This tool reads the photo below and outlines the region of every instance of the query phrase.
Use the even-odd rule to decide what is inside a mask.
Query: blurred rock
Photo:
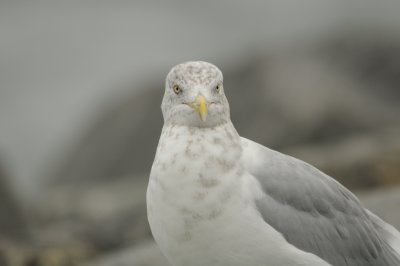
[[[371,95],[363,88],[359,80],[342,73],[323,59],[315,55],[299,51],[285,51],[252,64],[253,77],[246,79],[247,76],[239,72],[232,76],[236,78],[225,78],[228,95],[232,109],[232,119],[241,135],[250,138],[270,147],[279,149],[301,144],[320,144],[327,143],[362,132],[371,132],[377,128],[389,126],[400,121],[399,115],[400,109],[398,105],[390,104]],[[246,98],[237,91],[251,95]],[[249,80],[257,80],[257,84],[252,84]],[[244,80],[242,84],[238,79]],[[240,87],[234,87],[238,83]]]
[[[62,165],[52,175],[60,180],[67,182],[77,181],[81,183],[91,179],[102,180],[130,174],[135,174],[149,171],[157,144],[160,126],[162,122],[159,99],[162,98],[162,83],[160,79],[159,84],[153,86],[161,88],[158,90],[143,90],[123,99],[104,113],[99,114],[99,118],[83,137],[78,141],[77,145],[67,157],[62,161]]]
[[[49,192],[39,199],[25,215],[29,218],[29,238],[24,238],[22,243],[0,238],[0,266],[74,266],[102,254],[121,249],[127,246],[139,244],[151,236],[147,220],[145,201],[145,192],[147,184],[147,178],[135,178],[130,175],[111,182],[100,182],[95,184],[75,186],[75,183],[63,186],[49,187]]]
[[[390,127],[381,129],[377,128],[374,132],[355,134],[349,137],[323,144],[322,143],[293,146],[283,150],[286,153],[311,163],[328,174],[335,178],[348,188],[373,188],[383,186],[391,186],[400,184],[400,127],[396,125]]]
[[[68,242],[78,241],[83,243],[87,243],[90,247],[99,252],[111,250],[123,246],[135,244],[150,236],[150,231],[147,220],[145,201],[145,193],[147,185],[147,178],[135,178],[132,176],[127,176],[111,182],[101,182],[94,184],[77,186],[71,185],[67,185],[60,187],[53,187],[48,195],[42,198],[42,206],[45,205],[47,209],[40,209],[34,210],[37,217],[36,225],[33,231],[34,236],[42,242],[46,243],[57,242]],[[53,199],[48,202],[48,198]]]
[[[51,246],[34,246],[35,242],[29,242],[31,243],[18,244],[0,243],[0,265],[5,266],[75,266],[82,262],[90,256],[90,250],[82,246],[81,243],[58,244]]]
[[[0,241],[5,238],[18,240],[23,238],[27,236],[26,226],[22,212],[19,205],[12,192],[12,191],[8,185],[5,171],[0,164]]]
[[[147,241],[144,243],[136,246],[130,247],[96,259],[92,262],[84,265],[85,266],[166,266],[170,265],[160,251],[156,244],[152,241]]]
[[[400,83],[400,44],[397,37],[391,31],[383,31],[371,33],[371,29],[363,30],[359,29],[356,31],[353,29],[348,29],[347,31],[335,36],[326,39],[321,46],[320,55],[325,58],[340,71],[354,77],[362,82],[366,89],[375,96],[389,102],[396,104],[400,99],[400,93],[399,89]]]
[[[371,191],[357,191],[356,194],[359,198],[365,207],[367,208],[377,215],[383,220],[394,226],[398,230],[400,230],[400,186],[394,186],[392,187],[376,189]]]

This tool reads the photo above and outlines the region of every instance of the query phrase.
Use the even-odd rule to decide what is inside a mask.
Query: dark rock
[[[39,217],[32,231],[35,241],[45,246],[58,244],[69,245],[74,242],[92,250],[94,254],[106,252],[120,248],[124,246],[138,243],[151,236],[147,220],[145,200],[145,195],[147,180],[142,177],[125,176],[117,179],[112,182],[101,182],[83,185],[77,187],[74,183],[62,186],[55,186],[39,201],[39,205],[47,208],[35,210]]]
[[[8,185],[6,175],[3,169],[0,164],[0,238],[16,239],[21,240],[27,237],[26,225],[22,211]]]
[[[128,247],[104,256],[98,258],[81,266],[133,266],[168,266],[170,265],[160,251],[156,244],[152,241],[146,241],[141,244],[134,246]]]

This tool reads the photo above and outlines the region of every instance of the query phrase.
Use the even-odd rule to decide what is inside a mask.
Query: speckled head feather
[[[170,71],[167,76],[166,81],[165,92],[162,104],[162,110],[165,124],[170,124],[183,125],[201,127],[212,127],[230,121],[229,109],[229,105],[224,93],[223,86],[223,76],[221,71],[215,65],[201,61],[191,61],[176,65]],[[202,101],[202,115],[199,117],[199,110],[195,107],[200,104],[199,101]]]
[[[189,86],[192,86],[200,84],[205,85],[209,85],[216,81],[220,81],[222,84],[223,78],[222,72],[214,65],[207,62],[201,61],[191,61],[183,63],[177,65],[171,69],[167,77],[167,81],[169,86],[174,86],[173,82],[179,81],[179,82]]]

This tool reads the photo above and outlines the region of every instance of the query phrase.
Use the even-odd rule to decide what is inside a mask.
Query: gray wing
[[[257,200],[256,204],[265,221],[283,235],[288,242],[300,249],[315,254],[335,266],[349,265],[353,266],[400,266],[400,255],[394,251],[387,240],[380,232],[367,210],[363,208],[357,198],[349,191],[333,179],[306,163],[289,156],[276,152],[249,140],[242,138],[245,168],[259,180],[264,192],[263,197]]]

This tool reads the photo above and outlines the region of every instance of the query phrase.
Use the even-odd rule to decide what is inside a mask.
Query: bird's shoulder
[[[306,198],[310,197],[311,201],[305,202],[303,207],[307,208],[307,203],[310,204],[317,201],[321,203],[326,199],[337,208],[344,211],[347,204],[352,203],[361,207],[358,199],[347,189],[335,180],[313,166],[303,161],[290,156],[268,148],[262,145],[242,137],[241,139],[243,154],[242,160],[247,171],[257,178],[265,192],[279,200],[291,201],[288,197],[292,197],[296,204],[300,198]],[[324,206],[314,206],[317,208]]]

